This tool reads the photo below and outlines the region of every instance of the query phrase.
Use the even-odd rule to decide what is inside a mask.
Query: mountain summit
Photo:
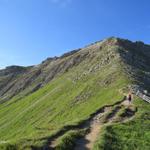
[[[86,68],[83,68],[83,72],[85,72],[85,74],[89,74],[93,72],[97,71],[111,63],[115,66],[120,65],[124,68],[126,73],[134,76],[134,78],[138,78],[137,80],[141,81],[142,80],[141,84],[145,83],[149,84],[150,82],[148,73],[146,73],[150,71],[149,63],[150,65],[150,46],[145,44],[141,42],[136,42],[134,43],[128,40],[117,38],[112,37],[102,41],[94,43],[84,48],[78,49],[65,54],[60,57],[49,58],[44,61],[40,64],[36,66],[25,67],[17,66],[12,66],[5,68],[7,69],[0,70],[0,97],[1,101],[9,100],[9,99],[18,94],[24,96],[36,91],[48,83],[53,79],[65,73],[74,68],[81,67],[79,66],[86,62]]]
[[[90,140],[93,138],[93,133],[97,133],[96,131],[100,130],[100,126],[92,120],[98,120],[102,126],[106,123],[111,123],[116,121],[119,125],[115,127],[109,126],[105,131],[106,135],[102,137],[104,143],[96,143],[99,145],[97,149],[110,149],[107,139],[111,141],[112,149],[119,149],[120,143],[122,142],[126,143],[124,135],[121,134],[121,129],[128,130],[128,122],[126,128],[121,124],[131,120],[138,110],[137,117],[138,119],[130,123],[130,128],[134,130],[135,133],[140,134],[141,141],[147,140],[146,131],[149,127],[144,125],[142,132],[138,133],[141,118],[145,117],[145,125],[148,125],[150,122],[147,121],[149,105],[135,97],[136,103],[129,107],[127,103],[123,101],[123,97],[126,95],[133,85],[146,90],[149,91],[150,79],[150,45],[147,45],[142,42],[132,42],[128,40],[112,37],[107,39],[94,43],[80,49],[74,50],[59,57],[49,58],[38,65],[26,67],[18,66],[10,66],[0,71],[0,149],[7,149],[11,148],[18,149],[49,149],[53,148],[65,150],[68,147],[78,149],[83,146],[90,150],[93,145],[94,141]],[[89,139],[89,145],[80,144],[85,140]],[[148,148],[147,143],[143,142],[143,144],[136,145],[137,147],[144,146]],[[120,142],[118,147],[114,144],[118,142],[116,137],[120,137]],[[130,132],[126,131],[127,137],[133,138]],[[134,149],[135,143],[131,141],[131,145]],[[91,128],[91,133],[87,134]],[[115,138],[111,137],[111,133]]]

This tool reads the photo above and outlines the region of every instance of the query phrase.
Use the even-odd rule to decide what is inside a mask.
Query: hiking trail
[[[128,100],[123,100],[121,101],[116,103],[112,105],[105,106],[101,108],[96,112],[90,116],[90,118],[79,125],[75,126],[67,126],[62,130],[60,131],[55,135],[49,139],[49,143],[47,149],[55,149],[57,146],[59,138],[69,131],[72,130],[88,129],[88,132],[82,137],[78,139],[76,139],[75,144],[74,150],[91,150],[93,147],[95,142],[100,134],[101,128],[103,126],[107,124],[110,124],[118,122],[125,122],[133,118],[137,110],[132,110],[133,104],[129,104]],[[117,115],[123,108],[124,112],[119,120]]]

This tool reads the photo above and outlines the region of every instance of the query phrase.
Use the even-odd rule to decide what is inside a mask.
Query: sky
[[[7,66],[14,65],[23,65],[25,66],[38,64],[42,61],[48,57],[59,56],[64,53],[75,49],[83,47],[91,43],[113,36],[129,39],[134,41],[138,40],[143,41],[148,44],[150,44],[150,0],[0,0],[0,67],[1,69]]]

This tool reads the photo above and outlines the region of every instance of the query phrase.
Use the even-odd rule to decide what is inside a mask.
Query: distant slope
[[[63,73],[73,66],[81,62],[85,56],[87,54],[80,55],[76,55],[73,57],[68,57],[70,56],[76,52],[78,51],[76,50],[63,55],[60,57],[49,58],[40,64],[36,66],[27,67],[13,66],[7,67],[6,69],[0,70],[0,98],[3,102],[9,99],[18,94],[22,97],[29,94],[34,92],[45,85],[46,84],[58,75]]]
[[[3,148],[9,147],[9,145],[16,145],[17,149],[25,148],[35,146],[43,146],[51,136],[67,125],[73,125],[78,124],[83,120],[87,119],[94,112],[105,105],[109,105],[121,100],[124,96],[123,93],[128,91],[129,85],[133,84],[138,84],[147,88],[150,82],[149,77],[150,68],[149,64],[150,52],[150,46],[139,43],[133,43],[129,41],[116,38],[110,38],[91,45],[77,51],[72,52],[61,57],[49,59],[37,66],[28,67],[28,68],[17,67],[17,73],[9,68],[0,71],[1,99],[2,104],[0,104],[0,145],[3,145]],[[7,70],[9,70],[6,77]]]

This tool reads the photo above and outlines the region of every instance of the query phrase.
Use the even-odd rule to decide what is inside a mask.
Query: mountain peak
[[[125,62],[121,67],[128,65],[132,68],[132,70],[137,70],[142,68],[143,70],[147,71],[149,70],[150,50],[150,46],[146,45],[142,42],[133,42],[126,39],[122,39],[117,37],[110,37],[102,41],[96,42],[86,47],[71,51],[59,57],[48,58],[40,64],[34,67],[10,66],[3,70],[0,70],[0,77],[1,81],[0,86],[0,99],[8,99],[26,89],[26,94],[30,93],[38,89],[48,83],[53,79],[69,71],[69,70],[82,67],[83,64],[87,64],[88,67],[83,68],[83,72],[87,72],[85,74],[96,72],[101,68],[110,64],[118,66],[121,62]],[[134,73],[131,71],[129,74]],[[150,81],[146,82],[150,84]],[[7,85],[6,83],[7,80]]]

